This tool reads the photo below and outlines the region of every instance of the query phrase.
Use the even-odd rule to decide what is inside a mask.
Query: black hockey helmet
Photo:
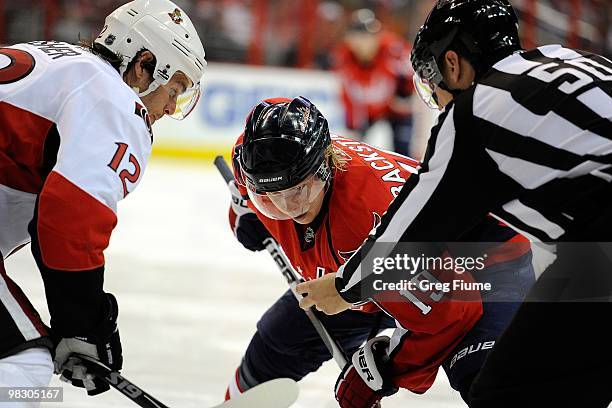
[[[247,119],[242,146],[240,151],[239,162],[245,181],[258,193],[274,192],[288,189],[298,184],[310,175],[319,172],[321,178],[327,180],[330,172],[329,167],[324,165],[325,152],[331,141],[327,120],[316,107],[306,98],[300,96],[290,101],[278,102],[263,101],[256,106]]]
[[[412,67],[422,83],[431,88],[439,86],[448,90],[443,81],[441,70],[443,55],[451,48],[467,59],[475,69],[477,79],[486,72],[494,63],[521,48],[518,32],[518,20],[514,10],[508,0],[439,0],[430,12],[425,22],[416,35],[411,56]],[[415,83],[418,91],[421,84]]]

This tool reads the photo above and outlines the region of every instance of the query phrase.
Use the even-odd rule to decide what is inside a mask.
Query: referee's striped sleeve
[[[468,177],[470,186],[484,185],[476,180],[480,177],[475,166],[476,160],[482,165],[482,159],[469,160],[469,147],[471,143],[455,143],[458,133],[456,127],[457,106],[452,104],[440,116],[438,122],[433,128],[424,162],[418,174],[411,176],[396,199],[392,203],[383,217],[380,225],[355,254],[336,273],[336,287],[343,298],[352,303],[367,300],[362,298],[361,284],[372,275],[372,270],[361,264],[375,243],[421,242],[450,241],[454,240],[463,232],[469,229],[486,214],[486,190],[472,191],[468,188],[462,189],[462,180]],[[381,252],[381,247],[377,248],[376,256],[388,256],[392,251],[394,245],[390,245],[387,252]],[[473,92],[464,97],[471,99]]]
[[[610,209],[609,202],[612,191],[612,63],[603,57],[554,45],[550,45],[513,54],[498,62],[471,88],[457,96],[432,131],[424,164],[418,175],[410,178],[383,218],[380,226],[337,274],[336,288],[347,301],[367,300],[371,282],[384,277],[372,274],[371,258],[402,255],[397,242],[413,242],[412,248],[419,248],[419,243],[438,243],[458,240],[488,213],[535,241],[559,241],[579,234]]]

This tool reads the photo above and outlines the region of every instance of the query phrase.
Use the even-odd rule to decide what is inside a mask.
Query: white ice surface
[[[118,297],[120,308],[119,324],[124,352],[123,375],[172,408],[206,407],[222,401],[228,381],[233,374],[252,335],[259,316],[286,290],[286,285],[267,253],[254,254],[244,249],[235,241],[227,223],[228,190],[212,165],[197,165],[153,160],[139,188],[119,205],[119,221],[106,254],[105,289]],[[456,392],[451,389],[442,369],[434,386],[425,395],[416,395],[404,390],[384,400],[384,408],[445,408],[465,406]],[[337,407],[332,390],[339,370],[333,362],[328,362],[317,372],[306,377],[300,384],[301,393],[295,408]],[[6,260],[7,271],[21,286],[48,323],[48,314],[41,281],[28,247]],[[42,407],[134,407],[131,402],[114,390],[95,397],[89,397],[81,390],[62,383],[55,377],[51,385],[64,387],[64,403],[46,403]]]

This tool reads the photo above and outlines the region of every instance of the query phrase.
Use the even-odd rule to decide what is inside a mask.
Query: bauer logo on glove
[[[387,369],[389,338],[384,335],[370,340],[353,355],[351,363],[346,366],[340,375],[336,384],[335,395],[340,407],[345,408],[373,408],[384,397],[396,393],[399,389],[393,385],[390,377],[387,373]]]

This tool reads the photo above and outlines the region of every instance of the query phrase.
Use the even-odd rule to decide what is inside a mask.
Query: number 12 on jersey
[[[141,168],[139,163],[135,156],[130,153],[128,159],[135,169],[131,172],[127,169],[121,170],[118,174],[123,186],[123,197],[125,198],[129,192],[127,188],[126,180],[132,183],[136,183],[141,173]],[[127,151],[129,146],[125,143],[116,142],[117,149],[111,161],[108,163],[108,167],[112,169],[116,174]]]

